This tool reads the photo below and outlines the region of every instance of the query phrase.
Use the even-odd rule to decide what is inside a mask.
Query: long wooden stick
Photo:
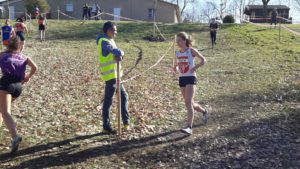
[[[172,64],[173,68],[176,64],[176,41],[177,35],[174,36],[174,41],[173,54],[173,66]]]
[[[278,33],[279,38],[278,38],[280,43],[281,39],[281,19],[280,17],[279,28],[279,35]]]
[[[59,22],[60,18],[60,8],[58,6],[57,11],[57,19]]]
[[[120,63],[118,60],[117,65],[117,91],[118,107],[117,119],[118,121],[118,134],[120,137],[122,132],[121,129],[121,90],[120,75]]]

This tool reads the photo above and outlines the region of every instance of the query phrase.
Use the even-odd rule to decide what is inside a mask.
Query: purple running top
[[[4,76],[15,76],[21,78],[22,80],[25,78],[25,74],[27,62],[27,58],[24,57],[22,53],[17,53],[5,52],[0,54],[0,67]]]

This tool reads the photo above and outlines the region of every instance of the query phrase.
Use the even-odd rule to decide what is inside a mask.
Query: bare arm
[[[172,62],[173,65],[172,66],[173,73],[176,73],[177,71],[178,63],[177,65],[177,61],[176,52],[174,48],[173,64]]]
[[[24,81],[24,82],[28,82],[31,77],[36,73],[37,69],[38,69],[36,64],[30,59],[32,58],[27,58],[27,63],[29,67],[31,67],[30,73],[28,74],[26,74]]]
[[[12,29],[11,36],[11,37],[15,37],[16,35],[16,33],[14,29]]]
[[[28,35],[28,30],[26,25],[24,24],[25,31]]]
[[[177,65],[177,62],[176,51],[174,50],[173,56],[174,54],[173,58],[173,62],[172,65],[173,63],[172,67],[174,68],[175,67],[176,69]]]
[[[196,70],[197,69],[207,63],[206,58],[197,50],[193,48],[191,48],[192,52],[192,55],[196,57],[202,61],[200,63],[195,65],[194,70],[195,72]]]
[[[28,26],[25,26],[25,30],[27,34],[29,33],[27,27]]]

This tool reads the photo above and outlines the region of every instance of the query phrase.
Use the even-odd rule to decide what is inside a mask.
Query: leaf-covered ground
[[[195,40],[195,45],[208,59],[207,65],[198,71],[199,81],[196,100],[205,106],[212,113],[208,125],[203,125],[200,114],[196,114],[194,133],[190,138],[178,131],[184,124],[186,113],[178,86],[177,77],[171,73],[172,53],[168,53],[162,62],[143,76],[125,84],[130,96],[130,112],[133,128],[120,138],[101,134],[101,104],[104,84],[98,77],[98,58],[94,39],[102,26],[103,22],[89,22],[82,24],[76,21],[49,21],[46,42],[38,42],[34,24],[24,53],[34,59],[39,67],[39,72],[24,88],[23,95],[13,104],[12,113],[18,124],[18,130],[24,139],[16,156],[12,157],[8,155],[10,139],[5,127],[0,127],[0,168],[196,168],[300,168],[300,75],[300,37],[283,30],[281,34],[281,42],[278,41],[278,30],[247,25],[233,25],[223,26],[219,33],[219,40],[215,49],[211,51],[207,26],[194,24],[158,25],[169,40],[165,42],[148,42],[141,39],[152,33],[152,24],[124,22],[118,23],[119,35],[117,43],[126,53],[124,64],[124,70],[127,75],[124,80],[141,72],[156,62],[172,44],[173,35],[183,30],[191,34]],[[114,107],[112,114],[114,123],[116,110]],[[293,29],[298,29],[295,25]]]

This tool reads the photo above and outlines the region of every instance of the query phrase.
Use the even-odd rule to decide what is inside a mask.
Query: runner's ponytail
[[[192,47],[192,43],[193,41],[191,36],[184,32],[181,32],[177,34],[177,37],[179,37],[184,40],[186,41],[186,46],[188,47]]]

